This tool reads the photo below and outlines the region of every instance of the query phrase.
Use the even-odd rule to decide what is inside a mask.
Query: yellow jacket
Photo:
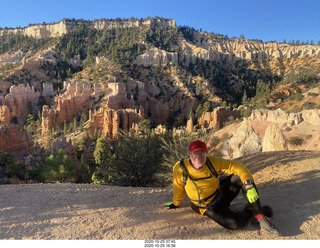
[[[187,192],[188,197],[193,200],[199,200],[197,188],[195,187],[194,182],[197,186],[200,194],[200,199],[204,199],[214,193],[218,189],[220,189],[219,178],[213,177],[207,179],[200,180],[192,182],[188,177],[185,187],[183,184],[183,172],[180,166],[180,161],[175,164],[173,168],[173,205],[179,206],[185,195]],[[228,160],[218,157],[212,156],[208,156],[217,173],[221,172],[229,174],[234,174],[239,176],[242,182],[249,179],[254,180],[251,174],[245,166],[239,162]],[[202,168],[197,170],[192,167],[190,163],[190,159],[185,159],[184,163],[190,175],[193,179],[200,178],[209,177],[211,174],[210,170],[206,164]],[[210,203],[214,196],[201,203],[199,207],[205,207],[209,203]],[[206,209],[200,208],[201,215],[205,213]],[[196,205],[198,205],[198,202],[192,201]]]

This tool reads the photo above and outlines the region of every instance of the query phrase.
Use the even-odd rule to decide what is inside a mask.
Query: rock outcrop
[[[53,141],[53,142],[50,149],[51,153],[56,152],[60,149],[63,149],[66,153],[66,155],[70,156],[76,163],[78,162],[75,150],[72,144],[72,143],[71,139],[68,139],[63,135],[61,136]]]
[[[182,52],[179,53],[169,52],[156,48],[152,48],[143,54],[138,56],[135,63],[142,64],[151,64],[184,63],[187,65],[201,59],[221,63],[234,69],[241,69],[245,61],[253,62],[278,61],[289,60],[295,58],[305,60],[308,56],[318,58],[320,55],[320,46],[310,45],[293,46],[288,44],[280,44],[272,42],[264,43],[260,41],[255,41],[240,39],[213,39],[205,36],[208,34],[200,33],[195,33],[196,40],[192,43],[182,39],[179,44]],[[275,72],[278,73],[279,67],[274,67]]]
[[[128,95],[125,84],[121,83],[109,83],[104,85],[96,84],[93,85],[94,89],[93,92],[90,84],[74,83],[65,83],[64,92],[63,94],[54,98],[54,105],[50,108],[46,105],[43,106],[42,113],[42,136],[45,136],[49,130],[58,126],[72,122],[79,114],[89,112],[89,127],[88,133],[91,138],[93,138],[98,129],[104,137],[113,138],[118,136],[120,130],[127,130],[131,129],[133,125],[144,119],[144,111],[142,107],[138,107],[132,96]],[[97,102],[98,98],[102,92],[104,96],[104,105],[102,106]],[[95,111],[95,107],[100,107],[99,111]]]
[[[102,20],[94,21],[93,23],[93,27],[97,29],[102,29],[123,28],[128,28],[145,26],[148,27],[158,26],[169,27],[173,27],[177,26],[175,20],[171,19],[151,18],[153,19],[137,20],[133,20],[135,19],[129,20],[123,20],[119,21],[109,20]]]
[[[178,63],[178,53],[168,52],[164,50],[162,50],[158,48],[153,48],[143,54],[138,56],[135,61],[136,64],[150,65],[157,64],[162,63],[160,64],[174,63]]]
[[[118,109],[129,108],[136,105],[132,95],[128,94],[127,91],[126,85],[123,83],[108,83],[108,88],[111,90],[109,95],[107,97],[107,104],[109,108],[114,109]]]
[[[257,135],[251,125],[251,123],[249,119],[244,119],[240,126],[237,130],[234,136],[230,137],[232,138],[226,140],[223,145],[222,152],[223,156],[226,158],[234,159],[242,156],[259,152],[262,150],[262,141]]]
[[[297,125],[303,121],[307,122],[314,125],[319,125],[320,123],[320,109],[304,110],[303,111],[296,113],[289,113],[284,111],[280,109],[274,110],[257,109],[252,111],[250,118],[252,120],[264,121],[271,122],[279,124],[287,124],[291,126]]]
[[[274,123],[272,123],[267,127],[263,140],[262,152],[275,151],[279,151],[288,150],[287,143],[285,138],[279,127]]]
[[[51,37],[57,37],[61,36],[71,29],[72,26],[68,25],[68,23],[64,20],[54,24],[40,24],[29,26],[25,28],[8,29],[4,29],[0,30],[0,36],[10,33],[20,34],[30,36],[36,38],[43,39]]]
[[[70,30],[75,29],[78,25],[78,20],[73,20],[65,19],[57,23],[51,24],[39,24],[31,25],[27,27],[23,28],[12,28],[0,29],[0,36],[6,35],[10,33],[26,35],[34,38],[43,39],[53,37],[59,37],[65,34]],[[93,28],[98,29],[127,28],[144,26],[148,27],[159,26],[175,27],[176,23],[174,19],[151,18],[150,19],[138,20],[133,19],[131,20],[109,20],[103,19],[90,22],[90,26]]]
[[[43,65],[49,64],[53,66],[56,66],[58,62],[58,60],[59,59],[55,58],[59,56],[55,50],[51,48],[45,50],[44,51],[42,50],[36,53],[30,57],[29,56],[25,56],[28,58],[23,57],[21,60],[23,67],[32,71],[36,71],[38,67],[45,66]]]
[[[11,153],[22,153],[29,154],[32,150],[34,144],[32,138],[31,134],[27,131],[22,129],[17,125],[11,123],[8,127],[4,127],[0,129],[0,150],[3,151]]]
[[[45,136],[48,130],[63,125],[64,122],[72,122],[76,116],[84,112],[90,112],[90,123],[89,134],[92,138],[97,129],[101,129],[101,134],[107,137],[113,138],[117,136],[120,130],[128,130],[144,119],[145,112],[145,108],[153,114],[155,124],[167,124],[168,118],[170,114],[170,108],[175,109],[179,106],[181,112],[185,115],[190,112],[190,107],[195,106],[195,101],[187,98],[181,100],[177,95],[169,101],[165,103],[164,99],[159,100],[153,97],[148,97],[147,93],[142,82],[128,84],[129,88],[123,83],[116,83],[111,81],[102,85],[94,83],[94,90],[91,94],[92,89],[89,84],[71,83],[66,83],[62,95],[54,97],[54,103],[52,107],[45,105],[42,110],[42,136]],[[99,104],[97,100],[102,92],[103,94],[103,105]],[[133,88],[139,93],[134,97],[131,93]],[[94,111],[97,107],[100,111]],[[46,91],[50,92],[50,88]]]
[[[193,119],[191,118],[189,118],[188,122],[187,120],[186,132],[188,133],[192,133],[194,130]]]
[[[138,123],[144,119],[144,114],[142,109],[127,109],[113,110],[111,109],[104,112],[102,130],[102,134],[104,137],[111,138],[117,138],[119,134],[120,129],[124,131],[129,131],[134,125]]]
[[[311,110],[305,110],[300,112],[303,120],[311,124],[316,125],[320,125],[320,110],[318,109],[313,109]]]
[[[232,119],[236,119],[240,118],[240,111],[238,110],[233,110],[220,107],[216,107],[212,112],[207,112],[202,115],[198,120],[199,127],[202,128],[222,128],[224,124],[228,121],[229,121],[230,116]]]
[[[222,153],[225,158],[234,158],[260,151],[268,152],[271,151],[284,151],[292,148],[287,141],[290,137],[304,137],[305,149],[318,150],[318,142],[320,119],[320,112],[318,109],[306,110],[296,113],[288,113],[280,109],[274,110],[264,110],[259,109],[253,111],[251,116],[243,121],[241,125],[233,136],[225,141],[222,148]]]
[[[20,85],[18,86],[11,86],[9,94],[4,97],[0,97],[0,124],[4,125],[8,125],[11,123],[23,125],[24,122],[27,116],[30,112],[29,110],[32,109],[34,110],[37,109],[38,101],[41,93],[35,92],[34,88],[29,86]]]
[[[43,106],[42,113],[42,136],[45,136],[48,130],[53,130],[51,129],[61,125],[65,122],[69,122],[73,121],[76,116],[81,113],[90,109],[93,101],[90,97],[91,97],[91,84],[70,83],[66,83],[65,86],[65,92],[60,96],[54,97],[54,105],[51,109],[46,105]]]

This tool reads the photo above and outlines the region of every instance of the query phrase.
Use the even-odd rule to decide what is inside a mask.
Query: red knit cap
[[[189,151],[191,152],[202,151],[208,153],[208,149],[206,143],[203,142],[199,140],[198,140],[191,142],[189,145]]]

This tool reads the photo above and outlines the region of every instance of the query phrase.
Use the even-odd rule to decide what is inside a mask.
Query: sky
[[[0,0],[0,28],[6,28],[26,27],[31,24],[52,23],[58,22],[65,18],[71,18],[88,20],[92,20],[104,18],[108,19],[136,17],[137,19],[157,16],[176,20],[177,26],[188,26],[200,30],[226,35],[230,38],[234,36],[238,38],[242,35],[247,39],[257,39],[265,42],[270,41],[285,42],[295,41],[299,40],[301,42],[313,41],[317,44],[320,39],[320,0],[314,0],[207,0],[203,1],[199,0],[86,0],[13,0]]]

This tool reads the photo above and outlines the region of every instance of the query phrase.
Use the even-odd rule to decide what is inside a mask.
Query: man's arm
[[[214,164],[217,171],[218,172],[220,171],[225,173],[238,175],[244,185],[246,180],[250,180],[253,181],[253,179],[252,175],[249,171],[246,166],[245,166],[241,163],[236,161],[224,159],[219,157],[211,157],[212,161],[212,164]]]
[[[181,168],[180,167],[180,162],[181,161],[177,162],[173,168],[173,204],[178,207],[185,196],[186,193],[185,190],[183,183],[183,173]]]

